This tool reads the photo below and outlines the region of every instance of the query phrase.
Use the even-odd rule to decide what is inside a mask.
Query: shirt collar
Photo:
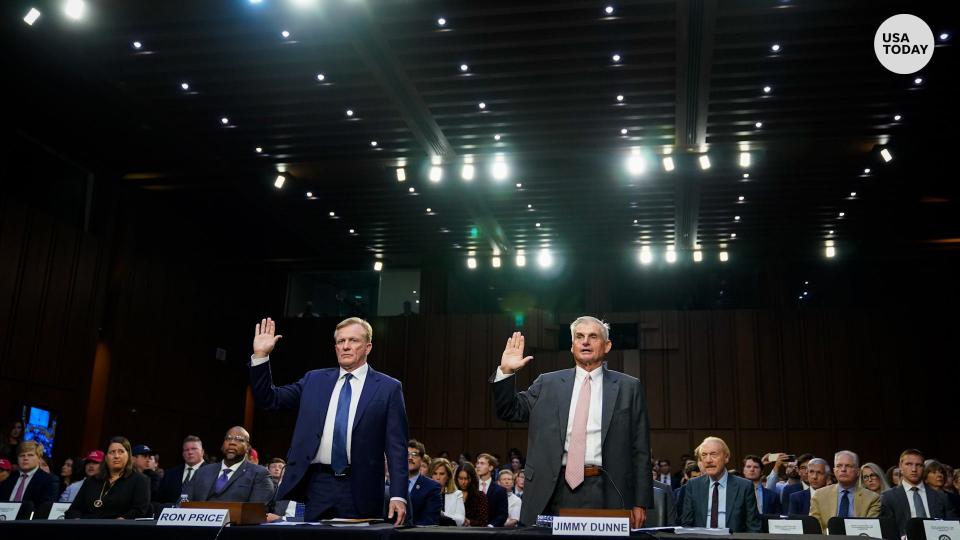
[[[912,484],[908,481],[904,479],[901,479],[901,485],[906,492],[910,492],[913,487],[917,487],[919,492],[925,493],[925,484],[922,482],[916,485]]]
[[[595,384],[602,381],[602,374],[603,368],[601,367],[596,368],[592,371],[588,372],[579,366],[575,367],[575,376],[576,380],[582,382],[588,375],[591,379],[591,385]]]
[[[238,462],[231,466],[227,466],[225,463],[221,462],[221,475],[224,469],[229,469],[232,471],[231,474],[235,473],[244,462],[246,460],[242,460]]]
[[[368,373],[369,369],[369,364],[365,363],[364,364],[351,372],[352,376],[359,382],[362,383]],[[349,373],[341,367],[339,370],[338,380],[343,378],[344,374]]]
[[[715,482],[719,482],[720,486],[725,489],[726,488],[729,475],[728,471],[724,470],[723,475],[720,480]],[[713,478],[708,477],[710,484],[711,489],[714,482]]]
[[[22,474],[26,474],[28,480],[32,479],[32,478],[39,469],[39,467],[35,467],[34,469],[25,472],[21,470],[20,472],[22,478]]]

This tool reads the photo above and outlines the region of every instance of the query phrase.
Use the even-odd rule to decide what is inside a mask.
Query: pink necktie
[[[13,500],[15,502],[21,502],[23,497],[25,485],[29,474],[23,473],[21,477],[21,481],[16,492],[15,496]]]
[[[567,461],[565,473],[565,480],[571,489],[576,489],[584,480],[584,471],[586,447],[586,431],[591,399],[591,378],[589,374],[585,379],[579,395],[572,427],[571,438],[567,454]]]

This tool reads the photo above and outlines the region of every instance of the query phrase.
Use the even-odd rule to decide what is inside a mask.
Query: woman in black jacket
[[[133,470],[130,441],[123,437],[115,437],[110,440],[105,458],[97,475],[85,480],[75,499],[65,514],[65,518],[98,519],[133,519],[151,516],[150,497],[150,480],[144,475]]]

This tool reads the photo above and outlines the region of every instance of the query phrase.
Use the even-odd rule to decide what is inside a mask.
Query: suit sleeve
[[[745,513],[746,524],[747,532],[752,532],[759,533],[762,529],[762,523],[758,509],[756,490],[752,488],[754,487],[751,481],[746,490],[747,507]]]
[[[398,383],[393,388],[388,401],[385,440],[386,446],[385,451],[387,459],[391,479],[404,479],[408,478],[407,459],[408,423],[402,391],[402,385]],[[408,501],[408,483],[404,481],[390,483],[390,498],[398,497]]]
[[[695,526],[695,511],[693,501],[694,499],[690,483],[688,482],[683,488],[682,507],[680,511],[680,525],[684,527],[691,527]]]
[[[254,481],[254,485],[249,502],[259,502],[268,503],[272,501],[274,497],[274,492],[273,483],[269,475],[269,471],[264,468],[257,471]]]
[[[865,517],[873,518],[880,517],[881,513],[881,504],[880,497],[875,497],[870,503],[867,509]]]
[[[439,483],[425,483],[429,487],[430,491],[424,499],[423,504],[425,505],[422,514],[419,509],[417,512],[421,514],[419,519],[415,525],[438,525],[441,512],[443,505],[443,497]]]
[[[631,406],[634,423],[634,436],[632,452],[632,457],[635,470],[635,481],[634,506],[640,507],[651,508],[653,503],[652,477],[650,471],[651,465],[649,427],[648,415],[646,410],[645,393],[642,383],[636,380]]]
[[[811,495],[810,506],[810,511],[809,515],[815,518],[820,523],[822,531],[826,533],[825,529],[824,524],[821,517],[821,511],[818,498]]]
[[[50,475],[48,481],[39,501],[39,504],[56,502],[58,500],[59,484],[59,480],[56,476]]]
[[[515,387],[516,375],[509,377],[498,382],[494,382],[495,375],[490,379],[496,413],[499,419],[509,422],[525,422],[529,420],[530,412],[536,403],[542,386],[542,376],[538,377],[526,391],[516,392]]]
[[[672,526],[677,524],[677,510],[673,498],[673,494],[670,492],[665,492],[666,510],[666,523],[663,524],[663,526]]]
[[[70,506],[64,515],[65,519],[75,519],[82,518],[85,514],[87,509],[91,504],[92,481],[88,480],[84,481]]]
[[[300,400],[305,378],[293,384],[278,387],[273,384],[269,360],[268,361],[256,366],[250,366],[249,371],[250,382],[255,403],[261,408],[267,410],[293,409],[299,407]]]

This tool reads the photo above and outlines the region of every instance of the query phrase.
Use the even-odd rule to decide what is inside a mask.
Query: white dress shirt
[[[187,479],[187,474],[192,466],[192,475],[190,476],[191,480],[195,477],[198,471],[204,463],[202,461],[194,465],[191,465],[184,463],[184,470],[181,479],[181,484],[185,483]]]
[[[19,477],[10,494],[9,501],[13,501],[17,493],[20,489],[21,483],[23,484],[22,496],[26,496],[26,491],[29,484],[39,467],[37,467],[29,471],[25,472],[26,478],[23,477],[24,471],[17,471],[13,473]]]
[[[910,513],[911,517],[917,517],[917,512],[915,506],[912,488],[917,487],[924,506],[924,509],[926,517],[931,517],[925,486],[923,482],[915,486],[901,477],[901,486],[906,493],[907,500],[909,505]]]
[[[602,368],[598,367],[589,373],[578,366],[575,369],[575,379],[567,423],[562,464],[566,466],[567,456],[567,451],[569,447],[576,407],[580,391],[587,376],[591,376],[591,394],[590,409],[587,424],[586,451],[584,465],[589,466],[602,466],[602,399],[603,385]],[[509,377],[514,374],[506,374],[498,367],[494,382],[498,382]]]
[[[513,493],[508,491],[508,519],[519,520],[520,516],[522,500]]]
[[[705,523],[706,527],[710,527],[710,517],[712,509],[712,496],[714,483],[719,481],[718,498],[718,528],[722,529],[726,527],[726,489],[728,484],[729,476],[728,472],[724,471],[722,478],[717,481],[712,478],[708,478],[709,481],[707,495],[707,510]]]

